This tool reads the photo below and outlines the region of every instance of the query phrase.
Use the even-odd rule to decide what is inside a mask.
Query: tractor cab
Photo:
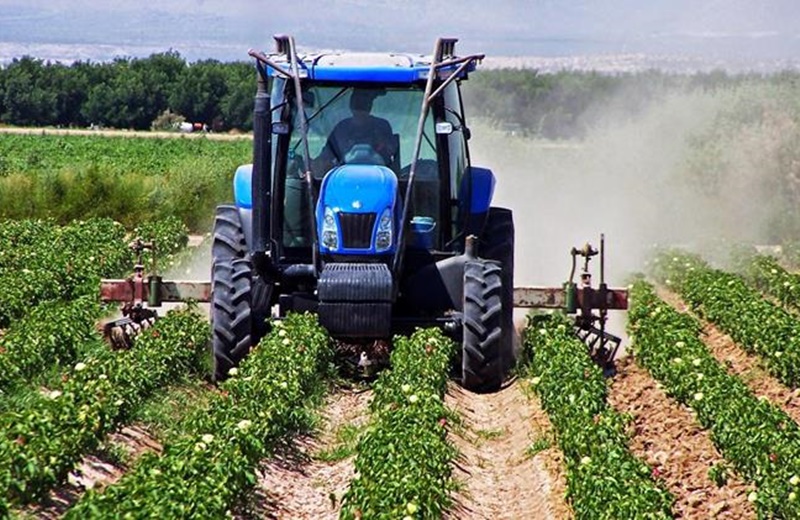
[[[463,225],[458,202],[468,164],[467,140],[469,133],[464,120],[458,81],[452,81],[431,102],[422,122],[419,149],[415,150],[430,63],[422,58],[403,54],[365,55],[325,54],[304,58],[299,97],[294,84],[272,68],[272,168],[276,190],[273,199],[280,226],[272,229],[279,255],[294,261],[311,261],[314,242],[322,263],[337,261],[391,263],[397,253],[400,222],[405,196],[409,196],[408,234],[404,254],[463,252],[463,236],[457,238]],[[410,192],[408,183],[413,165],[416,173]],[[311,174],[311,184],[304,179],[307,170]],[[316,222],[316,238],[313,234],[312,216]]]

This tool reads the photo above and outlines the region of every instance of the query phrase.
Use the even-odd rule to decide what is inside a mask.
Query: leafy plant
[[[194,414],[185,436],[166,444],[161,455],[145,454],[133,470],[102,493],[90,491],[65,516],[69,519],[132,517],[145,516],[153,518],[225,518],[233,505],[256,483],[256,471],[259,461],[270,454],[278,441],[289,433],[305,427],[312,418],[306,406],[320,394],[331,354],[328,336],[311,315],[290,315],[284,322],[276,322],[273,329],[238,367],[229,372],[231,377],[220,386],[221,392],[211,399],[205,413]]]
[[[347,519],[369,518],[438,518],[451,505],[450,492],[455,487],[450,477],[456,450],[447,439],[448,411],[442,401],[448,378],[448,368],[456,346],[436,328],[416,331],[410,338],[396,337],[391,357],[392,370],[383,372],[374,386],[375,395],[370,407],[374,419],[359,440],[355,465],[357,473],[343,499],[340,518]]]
[[[57,386],[32,395],[31,400],[24,409],[7,411],[0,416],[0,513],[7,507],[7,503],[25,503],[42,497],[46,491],[64,480],[83,454],[96,448],[107,434],[128,418],[131,411],[156,388],[167,383],[196,362],[207,341],[209,327],[203,318],[193,312],[173,312],[137,338],[134,349],[116,352],[106,349],[98,349],[95,355],[84,359],[65,372]]]
[[[590,358],[583,343],[574,335],[571,323],[561,314],[530,319],[525,332],[525,347],[530,358],[531,385],[539,397],[555,429],[559,446],[565,457],[567,469],[567,494],[577,518],[606,519],[633,518],[670,518],[673,496],[651,479],[651,469],[629,452],[625,417],[608,407],[606,401],[607,387],[601,370]]]
[[[657,279],[679,293],[699,315],[714,323],[727,333],[747,352],[758,355],[763,359],[770,373],[785,384],[796,388],[800,382],[800,323],[795,316],[771,302],[764,299],[759,291],[751,287],[739,276],[711,268],[699,257],[680,251],[668,251],[654,259],[654,273]]]
[[[730,471],[728,467],[723,463],[716,463],[710,467],[708,471],[708,475],[709,479],[713,481],[718,487],[722,487],[726,485],[728,481],[730,475]]]
[[[692,317],[678,312],[658,298],[651,284],[640,280],[632,287],[629,314],[629,329],[633,338],[636,359],[661,383],[669,394],[695,411],[700,424],[711,430],[712,440],[734,469],[746,479],[756,484],[757,490],[750,494],[762,518],[799,518],[800,514],[797,498],[797,487],[800,483],[800,427],[779,408],[765,399],[757,398],[740,379],[732,375],[717,361],[698,337],[699,323]],[[720,468],[709,475],[719,483],[725,475]]]

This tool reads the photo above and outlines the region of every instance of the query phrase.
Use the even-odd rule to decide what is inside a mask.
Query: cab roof
[[[430,56],[395,53],[325,53],[306,56],[299,59],[298,64],[300,76],[314,81],[339,82],[409,83],[413,83],[426,80],[428,76],[432,59]],[[291,66],[285,55],[272,55],[273,63],[286,71],[290,71]],[[441,67],[438,73],[443,79],[457,70],[457,65]],[[474,60],[460,74],[460,79],[466,79],[468,73],[475,70],[476,64]],[[268,67],[268,73],[272,76],[278,75],[274,68]]]

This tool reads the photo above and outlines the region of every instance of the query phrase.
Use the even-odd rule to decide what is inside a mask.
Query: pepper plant
[[[392,368],[382,373],[374,386],[374,397],[371,405],[372,421],[358,444],[355,464],[356,474],[343,500],[340,519],[378,518],[440,518],[451,503],[450,494],[455,487],[451,478],[452,464],[458,452],[447,438],[448,419],[453,414],[444,406],[443,399],[448,379],[448,368],[456,349],[454,342],[446,337],[437,329],[425,329],[416,331],[410,338],[398,336],[395,340],[390,360]]]
[[[525,332],[525,344],[530,360],[530,382],[550,418],[556,432],[559,445],[565,457],[567,473],[567,495],[577,519],[671,518],[672,496],[662,485],[652,479],[652,469],[628,450],[629,440],[625,432],[627,419],[609,407],[606,401],[607,389],[602,370],[591,360],[586,347],[573,333],[571,322],[564,315],[554,314],[549,316],[530,319]]]
[[[651,285],[639,280],[631,289],[631,307],[629,311],[629,330],[632,336],[636,361],[647,369],[664,387],[668,394],[694,410],[701,425],[710,430],[713,442],[738,473],[757,486],[757,490],[750,493],[749,499],[755,502],[761,518],[800,518],[800,504],[797,500],[800,482],[800,427],[778,407],[765,399],[757,398],[739,378],[730,374],[713,356],[698,336],[700,325],[692,316],[680,313],[659,299]]]

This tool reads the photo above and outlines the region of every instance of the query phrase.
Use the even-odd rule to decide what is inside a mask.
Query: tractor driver
[[[395,154],[397,146],[390,123],[384,119],[371,115],[372,106],[377,93],[368,90],[354,89],[350,98],[351,117],[342,120],[336,124],[319,156],[314,161],[314,170],[319,174],[323,174],[334,166],[347,163],[366,164],[391,165]]]

